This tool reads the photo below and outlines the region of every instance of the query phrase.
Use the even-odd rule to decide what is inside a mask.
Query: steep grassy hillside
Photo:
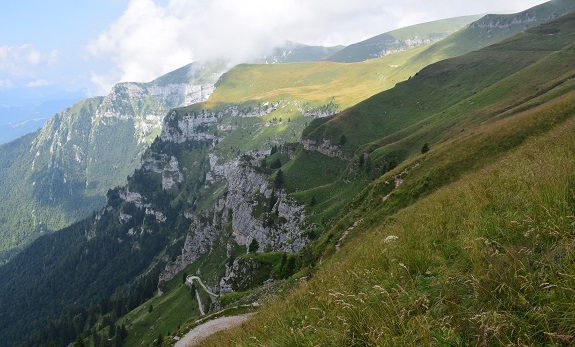
[[[244,252],[247,246],[229,236],[234,232],[221,211],[217,211],[218,218],[206,217],[203,213],[213,214],[214,205],[228,194],[229,186],[222,178],[230,169],[242,171],[243,165],[263,174],[262,183],[268,173],[275,173],[272,160],[288,161],[290,156],[282,152],[270,157],[270,168],[253,168],[258,162],[249,153],[262,158],[271,147],[298,140],[302,130],[317,115],[324,115],[359,101],[363,94],[367,96],[393,86],[384,73],[390,71],[390,77],[401,81],[409,76],[397,73],[403,68],[389,67],[404,58],[388,56],[377,62],[363,63],[358,67],[347,64],[347,70],[337,74],[339,64],[330,63],[274,65],[270,71],[267,66],[242,65],[222,78],[216,94],[208,102],[173,110],[165,120],[165,126],[173,130],[166,133],[166,139],[159,139],[147,155],[144,167],[133,172],[126,188],[117,188],[108,192],[106,208],[85,222],[73,226],[55,235],[46,235],[0,269],[1,340],[13,345],[21,340],[27,330],[30,344],[53,340],[60,344],[75,339],[77,333],[103,337],[106,333],[92,323],[100,320],[106,330],[117,326],[116,321],[144,299],[142,283],[148,288],[159,267],[176,260],[188,234],[194,232],[190,219],[198,220],[197,230],[213,230],[224,235],[222,241],[197,251],[210,251],[209,262],[192,264],[202,271],[203,279],[213,286],[226,272],[226,265]],[[78,105],[69,111],[75,116],[55,118],[52,122],[53,128],[58,130],[59,137],[52,139],[48,130],[35,138],[35,143],[52,145],[61,155],[55,156],[65,164],[79,162],[59,147],[79,148],[78,138],[67,135],[71,132],[96,133],[103,141],[81,137],[99,150],[98,155],[77,150],[81,163],[108,163],[93,166],[85,173],[80,169],[77,175],[87,175],[92,179],[99,177],[92,169],[115,168],[111,154],[126,155],[129,151],[112,140],[111,131],[124,131],[123,140],[136,141],[129,131],[134,124],[120,117],[97,117],[93,123],[90,108],[98,107],[101,100],[92,100]],[[254,223],[260,223],[272,231],[284,223],[268,197],[250,193],[244,200],[257,200]],[[265,258],[248,261],[263,264],[258,276],[262,283],[277,265]],[[129,332],[144,331],[141,327],[154,322],[144,319],[125,319]],[[177,71],[155,81],[158,88],[179,82],[182,77]],[[257,72],[251,81],[258,87],[246,92],[232,86],[243,86],[248,77],[240,77],[252,68]],[[127,107],[147,108],[149,104],[140,100],[118,98],[118,102]],[[170,331],[186,320],[178,316],[164,326]],[[69,170],[61,170],[54,180],[70,181]],[[31,160],[27,165],[50,165],[50,160]],[[177,301],[187,292],[181,290],[167,296]],[[162,307],[174,307],[166,301],[151,318],[160,313]],[[91,281],[90,290],[80,291],[82,285],[88,286],[86,281]],[[306,94],[325,89],[325,95]],[[210,229],[200,223],[219,223]],[[292,272],[280,269],[275,272],[285,275]],[[185,130],[190,137],[179,141]],[[314,69],[318,72],[314,77],[306,75]],[[350,83],[348,88],[336,94],[337,90]],[[276,75],[275,71],[284,73],[283,80]],[[54,166],[53,170],[62,169],[65,165]],[[281,262],[282,256],[270,258]],[[114,177],[114,169],[106,172]],[[48,146],[42,153],[51,153]],[[72,202],[71,206],[86,207]],[[63,237],[67,242],[58,242]],[[114,273],[113,268],[122,268]]]
[[[533,28],[555,18],[575,11],[575,4],[570,0],[552,0],[519,13],[506,15],[490,14],[472,23],[466,28],[457,32],[425,50],[422,54],[415,58],[427,60],[431,59],[440,60],[461,55],[491,45],[515,35],[530,28]]]
[[[397,213],[386,212],[398,209],[392,205],[404,205],[411,194],[407,185],[415,186],[421,177],[412,170],[403,177],[405,182],[384,201],[380,187],[394,175],[386,175],[369,187],[347,219],[361,221],[349,236],[342,248],[320,266],[315,276],[277,302],[268,302],[257,316],[243,328],[214,337],[203,345],[410,345],[569,345],[574,338],[573,321],[573,241],[575,162],[573,155],[575,144],[572,134],[575,129],[575,93],[571,92],[533,109],[477,130],[476,134],[466,136],[431,151],[395,172],[418,165],[417,170],[425,172],[430,186],[445,186]],[[495,160],[485,147],[508,147],[506,141],[518,133],[537,134],[505,154],[498,150]],[[461,167],[460,156],[473,154],[479,163]],[[459,172],[459,179],[453,182],[449,171]],[[555,125],[543,127],[549,131],[538,128],[551,122]]]
[[[548,27],[542,27],[518,37],[509,42],[458,58],[441,62],[425,69],[409,81],[401,84],[392,90],[373,97],[357,106],[332,117],[314,121],[304,134],[310,144],[328,154],[343,159],[352,159],[354,163],[347,171],[337,171],[340,176],[329,184],[310,189],[305,183],[307,178],[302,176],[299,169],[306,160],[306,151],[302,152],[302,159],[287,164],[284,170],[288,186],[301,201],[315,200],[318,207],[314,209],[328,217],[343,206],[362,186],[351,183],[362,179],[368,182],[407,158],[420,152],[424,144],[435,144],[467,131],[494,117],[504,117],[514,112],[513,107],[532,107],[557,94],[570,90],[573,65],[570,44],[573,38],[569,20],[567,18]],[[335,159],[320,155],[313,161],[315,167],[314,176]],[[562,36],[551,36],[545,33],[563,27]],[[555,86],[559,89],[552,93],[546,93]],[[541,50],[541,46],[548,47],[548,52]],[[528,53],[529,47],[533,47],[533,54]],[[294,170],[289,169],[293,164]]]
[[[282,151],[266,158],[267,163],[280,160],[283,175],[282,186],[312,213],[310,219],[314,224],[308,233],[319,239],[297,256],[295,267],[303,270],[296,277],[307,274],[321,258],[332,253],[336,243],[345,249],[338,240],[348,230],[350,238],[382,222],[386,218],[442,187],[458,180],[464,175],[492,164],[533,136],[543,134],[571,116],[570,99],[562,104],[557,97],[571,92],[575,86],[571,77],[574,69],[570,46],[573,36],[573,17],[565,17],[547,26],[534,29],[499,45],[430,66],[409,80],[350,109],[325,120],[316,120],[306,130],[302,146],[292,145],[284,146]],[[254,86],[250,93],[230,95],[240,101],[261,97],[261,101],[251,104],[254,113],[266,103],[263,85],[246,77],[242,83]],[[143,322],[153,323],[146,317],[145,308],[139,307],[123,323],[138,332]],[[241,66],[222,79],[221,86],[234,81],[230,77],[235,71],[252,72],[260,67]],[[332,148],[304,148],[307,140],[321,142],[327,139]],[[271,345],[298,344],[305,340],[290,340],[281,334],[276,334],[281,340],[270,341]],[[550,113],[527,114],[522,112],[537,106],[550,110],[552,105],[559,105]],[[169,292],[176,301],[190,294],[179,287]],[[423,162],[417,157],[426,141],[432,147]],[[316,342],[320,344],[348,344],[350,340],[323,340],[321,336]],[[204,260],[195,264],[204,276],[212,276]],[[346,129],[344,133],[331,134],[327,131],[316,137],[318,129],[323,131],[332,127]],[[248,130],[236,143],[247,143],[256,148]],[[179,335],[198,318],[193,314],[187,323],[180,321]],[[401,107],[401,102],[426,101],[429,105]],[[174,333],[175,322],[171,325],[154,333]],[[417,161],[395,167],[398,163],[415,156]],[[278,169],[269,171],[271,180],[277,182]],[[197,105],[177,112],[200,112]],[[271,271],[263,275],[276,280],[281,279]],[[393,113],[387,117],[387,104],[392,101]],[[248,293],[238,293],[237,298],[255,297]],[[226,305],[237,305],[233,300],[225,299]],[[154,334],[149,335],[145,343],[151,343]],[[223,254],[223,249],[216,246],[216,253]],[[226,262],[224,256],[213,263]],[[364,129],[366,137],[361,136],[360,128]],[[396,182],[404,183],[394,190]],[[382,173],[391,172],[379,179]],[[365,121],[358,114],[369,118]]]
[[[261,101],[277,100],[282,98],[303,100],[320,105],[326,104],[330,101],[342,110],[380,91],[391,88],[398,82],[406,79],[417,71],[417,67],[406,66],[405,62],[419,51],[413,50],[365,62],[354,64],[345,64],[329,62],[321,62],[263,65],[253,65],[243,64],[235,67],[223,75],[214,93],[209,99],[209,103],[232,102],[238,102],[250,100]]]
[[[467,113],[459,113],[464,129],[458,127],[441,141],[432,142],[428,152],[418,155],[374,181],[354,198],[346,214],[313,248],[324,257],[313,276],[279,299],[267,301],[260,313],[240,329],[219,333],[201,345],[438,345],[570,345],[574,341],[572,288],[575,271],[572,266],[574,234],[575,139],[571,135],[575,129],[575,74],[573,38],[575,15],[569,15],[500,44],[462,58],[466,60],[480,56],[487,59],[474,65],[489,83],[466,77],[464,69],[451,72],[450,68],[462,67],[462,59],[452,59],[425,70],[407,84],[434,84],[428,73],[436,69],[445,85],[457,82],[462,90],[478,88],[467,109],[473,116],[467,120]],[[516,61],[520,69],[510,74],[500,64],[490,65],[487,55],[513,57],[513,51],[526,53],[526,49],[542,54],[534,62]],[[503,79],[492,80],[499,73]]]
[[[404,328],[423,329],[428,324],[444,323],[429,334],[450,343],[470,344],[478,330],[490,340],[491,314],[476,328],[471,323],[485,312],[506,312],[509,339],[524,339],[513,312],[526,313],[520,296],[512,313],[506,300],[499,307],[464,291],[463,300],[451,295],[464,312],[434,304],[449,288],[452,273],[464,278],[470,268],[482,272],[474,252],[473,236],[464,227],[503,244],[494,231],[505,230],[496,218],[502,210],[489,200],[496,195],[483,182],[478,191],[456,195],[486,217],[475,220],[472,214],[450,219],[458,200],[433,198],[473,181],[478,172],[498,183],[492,167],[511,168],[505,160],[538,137],[544,137],[572,121],[575,66],[575,17],[571,14],[493,46],[428,66],[416,75],[407,59],[424,51],[426,47],[356,64],[320,63],[267,66],[241,65],[221,78],[217,92],[206,102],[171,110],[164,119],[164,128],[124,187],[108,190],[106,206],[88,219],[65,230],[42,237],[0,269],[0,345],[66,345],[80,336],[97,345],[150,345],[162,335],[174,335],[195,324],[199,310],[192,295],[194,288],[182,284],[186,274],[195,274],[221,297],[203,308],[212,312],[261,299],[266,293],[289,300],[262,311],[268,322],[231,338],[239,343],[254,344],[253,334],[265,345],[334,344],[404,344],[419,336]],[[391,305],[387,317],[378,293],[397,293],[393,300],[428,298],[395,314]],[[433,210],[429,205],[444,201],[446,214],[440,221],[413,219]],[[570,334],[565,325],[548,323],[545,311],[536,311],[551,335]],[[527,220],[503,197],[511,212],[501,215],[520,224]],[[384,334],[377,322],[398,322],[394,333]],[[563,253],[532,247],[533,254],[562,257]],[[364,85],[388,90],[358,102],[372,93]],[[438,228],[410,237],[435,225],[446,226],[449,239]],[[437,277],[440,294],[425,292]],[[536,189],[537,174],[523,181]],[[543,220],[530,234],[551,224],[551,220]],[[450,311],[464,318],[452,325]],[[394,87],[386,79],[408,79]],[[542,341],[538,335],[527,341],[530,345]],[[283,313],[288,305],[293,308],[283,317],[272,315]],[[163,295],[150,298],[156,287]],[[536,208],[527,217],[539,218]],[[361,248],[364,236],[371,247]],[[508,178],[493,186],[505,187]],[[354,104],[336,115],[323,117]],[[457,235],[466,235],[459,246]],[[201,301],[209,298],[200,290]],[[481,197],[476,204],[469,196]]]
[[[351,45],[329,56],[325,60],[345,63],[358,62],[376,58],[436,42],[461,29],[472,22],[479,19],[480,15],[467,16],[441,20],[415,25],[391,31]]]
[[[345,111],[331,117],[315,120],[304,132],[304,143],[327,154],[315,161],[318,168],[337,157],[356,162],[349,172],[343,174],[334,182],[319,188],[309,189],[302,179],[290,181],[290,166],[301,167],[296,163],[306,161],[305,154],[286,165],[285,174],[288,187],[304,200],[316,195],[319,203],[328,202],[323,208],[329,208],[330,199],[335,203],[342,200],[331,198],[339,195],[355,174],[367,178],[375,176],[388,169],[391,164],[400,162],[420,152],[425,143],[433,146],[461,133],[472,131],[476,126],[494,119],[508,116],[518,109],[535,106],[573,87],[573,74],[574,64],[572,43],[575,37],[571,28],[573,15],[569,15],[550,24],[541,26],[494,46],[456,58],[434,64],[424,69],[410,80],[400,84],[393,89],[375,96]],[[295,169],[293,175],[298,175],[299,170]]]

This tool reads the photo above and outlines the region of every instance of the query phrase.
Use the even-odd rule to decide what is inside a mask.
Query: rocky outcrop
[[[530,23],[537,22],[538,20],[537,15],[532,12],[524,12],[514,16],[502,15],[488,15],[477,21],[471,24],[470,23],[470,28],[489,29],[495,29],[508,28],[512,26],[522,25],[525,28],[531,27]]]
[[[162,140],[176,143],[180,143],[191,140],[203,141],[208,140],[212,140],[216,137],[207,131],[210,125],[216,124],[219,119],[217,114],[210,113],[199,115],[190,115],[190,114],[180,117],[177,111],[172,111],[166,118],[166,124],[163,128],[161,136]]]
[[[218,122],[225,117],[261,117],[275,111],[282,102],[280,101],[275,103],[268,102],[260,105],[244,106],[232,105],[216,111],[209,111],[191,112],[183,114],[176,110],[172,111],[165,117],[161,135],[162,140],[176,143],[180,143],[191,140],[203,141],[216,139],[215,130],[230,131],[236,130],[234,126],[218,126]]]
[[[301,141],[305,149],[309,151],[315,151],[323,154],[327,156],[332,157],[344,158],[343,153],[340,147],[331,143],[328,139],[323,139],[323,141],[319,142],[315,140],[310,139],[306,139]]]
[[[121,199],[128,203],[132,203],[137,207],[141,209],[147,206],[149,206],[143,203],[144,199],[142,195],[136,192],[131,192],[127,186],[124,191],[124,189],[123,189],[119,191],[119,195]]]
[[[298,252],[310,241],[300,231],[305,223],[306,216],[303,206],[299,205],[289,198],[286,193],[273,187],[267,180],[267,175],[248,165],[237,163],[234,168],[227,167],[226,171],[218,171],[225,175],[228,185],[227,194],[217,202],[213,209],[198,216],[190,214],[186,214],[192,221],[182,252],[175,261],[169,264],[159,278],[165,281],[170,279],[202,255],[209,251],[216,239],[223,229],[222,216],[230,216],[233,230],[233,242],[247,250],[249,244],[255,239],[259,245],[259,251],[275,251]],[[254,212],[258,207],[270,201],[274,201],[272,206],[265,206],[271,213],[260,216],[254,216]],[[268,218],[273,218],[274,223],[270,223]]]
[[[226,276],[220,279],[220,281],[216,289],[219,291],[220,295],[234,291],[239,291],[248,289],[255,284],[254,282],[261,267],[261,263],[249,258],[247,259],[239,258],[234,260],[231,266],[226,266]]]
[[[166,190],[171,188],[184,181],[184,175],[180,168],[179,162],[176,157],[150,151],[142,158],[142,169],[146,172],[152,172],[162,174],[162,189]]]
[[[169,162],[164,167],[162,174],[162,188],[164,190],[173,188],[176,185],[184,180],[184,177],[182,173],[179,168],[179,164],[177,159],[173,156],[171,156]]]
[[[228,179],[228,206],[232,209],[233,217],[232,221],[233,235],[237,244],[248,246],[254,238],[259,243],[259,251],[278,251],[297,252],[302,249],[308,241],[300,232],[300,225],[304,222],[305,216],[304,207],[295,203],[281,190],[275,189],[267,180],[267,176],[247,166],[240,166]],[[259,195],[267,201],[272,201],[272,193],[275,201],[273,205],[267,208],[276,215],[272,216],[266,215],[261,218],[254,217],[253,212],[262,202],[256,199]],[[264,217],[274,218],[274,224],[270,225],[269,220]]]
[[[181,254],[177,257],[175,261],[168,263],[165,269],[160,275],[159,280],[162,281],[167,281],[173,278],[174,276],[196,260],[202,255],[208,252],[212,247],[221,229],[221,225],[214,223],[210,223],[209,213],[205,213],[200,216],[188,215],[186,216],[193,219],[184,243]]]

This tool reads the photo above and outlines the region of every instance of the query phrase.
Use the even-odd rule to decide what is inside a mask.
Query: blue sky
[[[0,14],[0,94],[10,89],[46,89],[51,88],[71,91],[84,90],[88,93],[93,93],[97,87],[90,81],[89,68],[108,69],[112,67],[109,61],[92,59],[86,52],[86,44],[102,32],[125,11],[129,0],[101,0],[97,1],[79,0],[19,0],[3,2]]]
[[[0,14],[0,99],[18,91],[51,90],[81,91],[87,95],[103,95],[117,81],[148,81],[197,59],[227,58],[239,62],[287,40],[320,45],[349,44],[403,26],[438,19],[478,13],[510,13],[522,10],[545,1],[537,0],[488,0],[476,1],[448,0],[353,0],[115,0],[13,0],[3,2]]]

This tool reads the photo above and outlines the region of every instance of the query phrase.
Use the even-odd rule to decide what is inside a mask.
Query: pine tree
[[[248,248],[248,253],[257,253],[258,249],[259,249],[259,245],[258,241],[254,238],[251,242]]]
[[[85,347],[84,341],[82,337],[80,336],[78,336],[74,344],[74,347]]]
[[[283,173],[281,169],[279,169],[277,173],[274,181],[275,187],[279,188],[283,186],[284,180]]]

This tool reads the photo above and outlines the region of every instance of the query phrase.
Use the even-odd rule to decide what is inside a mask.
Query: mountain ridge
[[[381,218],[411,205],[471,171],[494,161],[535,136],[544,134],[570,118],[568,105],[575,85],[573,77],[573,16],[568,16],[483,50],[428,66],[407,81],[339,113],[329,104],[306,104],[290,98],[244,100],[251,96],[236,97],[235,102],[208,102],[169,111],[162,132],[144,156],[143,164],[128,180],[128,185],[108,190],[106,206],[88,219],[56,234],[43,237],[0,270],[0,295],[2,334],[23,332],[22,326],[10,326],[15,320],[29,320],[37,330],[53,316],[62,318],[39,333],[43,342],[58,337],[58,342],[69,343],[93,319],[107,323],[89,328],[94,340],[109,339],[135,345],[144,341],[151,343],[161,334],[175,331],[187,318],[181,314],[172,320],[161,316],[170,297],[190,310],[188,318],[197,313],[189,298],[190,290],[181,282],[187,273],[200,273],[211,291],[235,291],[223,295],[221,301],[213,303],[212,310],[240,299],[250,300],[259,286],[272,280],[280,285],[315,285],[316,268],[350,254],[347,244],[376,222],[388,223]],[[414,256],[401,264],[413,270],[414,284],[430,280],[424,266],[436,258],[420,260]],[[40,293],[51,293],[40,298],[51,309],[58,305],[59,317],[33,310]],[[536,117],[512,118],[540,105],[544,111],[550,104],[556,105],[551,117],[539,112]],[[294,315],[286,314],[285,326],[304,327],[296,305],[291,305]],[[57,238],[69,235],[70,254],[57,254]],[[284,330],[272,335],[284,342],[302,342]],[[342,327],[340,335],[342,344],[360,343]],[[164,295],[141,305],[155,285]],[[68,314],[57,299],[79,301]],[[126,324],[127,337],[111,332]],[[306,316],[315,319],[311,305],[305,305]],[[281,239],[291,232],[303,241]],[[104,295],[117,294],[94,303],[99,291]],[[15,313],[24,308],[31,309],[23,319]],[[35,254],[51,260],[45,264],[30,255]],[[141,320],[149,321],[157,330],[146,329]],[[315,118],[319,106],[328,118]],[[342,247],[338,255],[330,258],[336,244]],[[306,129],[301,137],[289,132],[296,129]],[[305,220],[296,219],[297,211],[305,211]],[[369,136],[360,140],[359,127]],[[560,94],[566,98],[566,102],[555,102]],[[13,269],[28,269],[15,276]],[[314,339],[303,331],[302,339]],[[91,282],[88,292],[81,285]],[[421,153],[425,143],[429,154]],[[306,147],[305,140],[317,141]],[[125,318],[114,320],[132,310]]]
[[[323,59],[328,61],[349,63],[362,61],[379,57],[436,42],[459,30],[482,17],[479,15],[473,15],[446,19],[413,25],[387,32],[348,46],[329,56]]]
[[[0,250],[0,260],[7,260],[6,251],[20,247],[44,232],[60,228],[97,209],[103,204],[106,190],[120,184],[138,166],[141,153],[159,132],[162,119],[171,107],[207,99],[213,90],[213,85],[220,67],[207,67],[212,72],[202,72],[201,64],[190,64],[173,73],[149,83],[118,83],[107,96],[86,99],[55,115],[35,135],[31,144],[18,142],[23,146],[20,157],[3,165],[5,178],[0,185],[0,193],[11,198],[1,203],[0,228],[2,243]],[[23,215],[21,209],[32,211],[30,215]],[[11,155],[3,150],[0,155]],[[178,79],[175,84],[171,81],[174,77]],[[0,161],[9,160],[1,157]]]

